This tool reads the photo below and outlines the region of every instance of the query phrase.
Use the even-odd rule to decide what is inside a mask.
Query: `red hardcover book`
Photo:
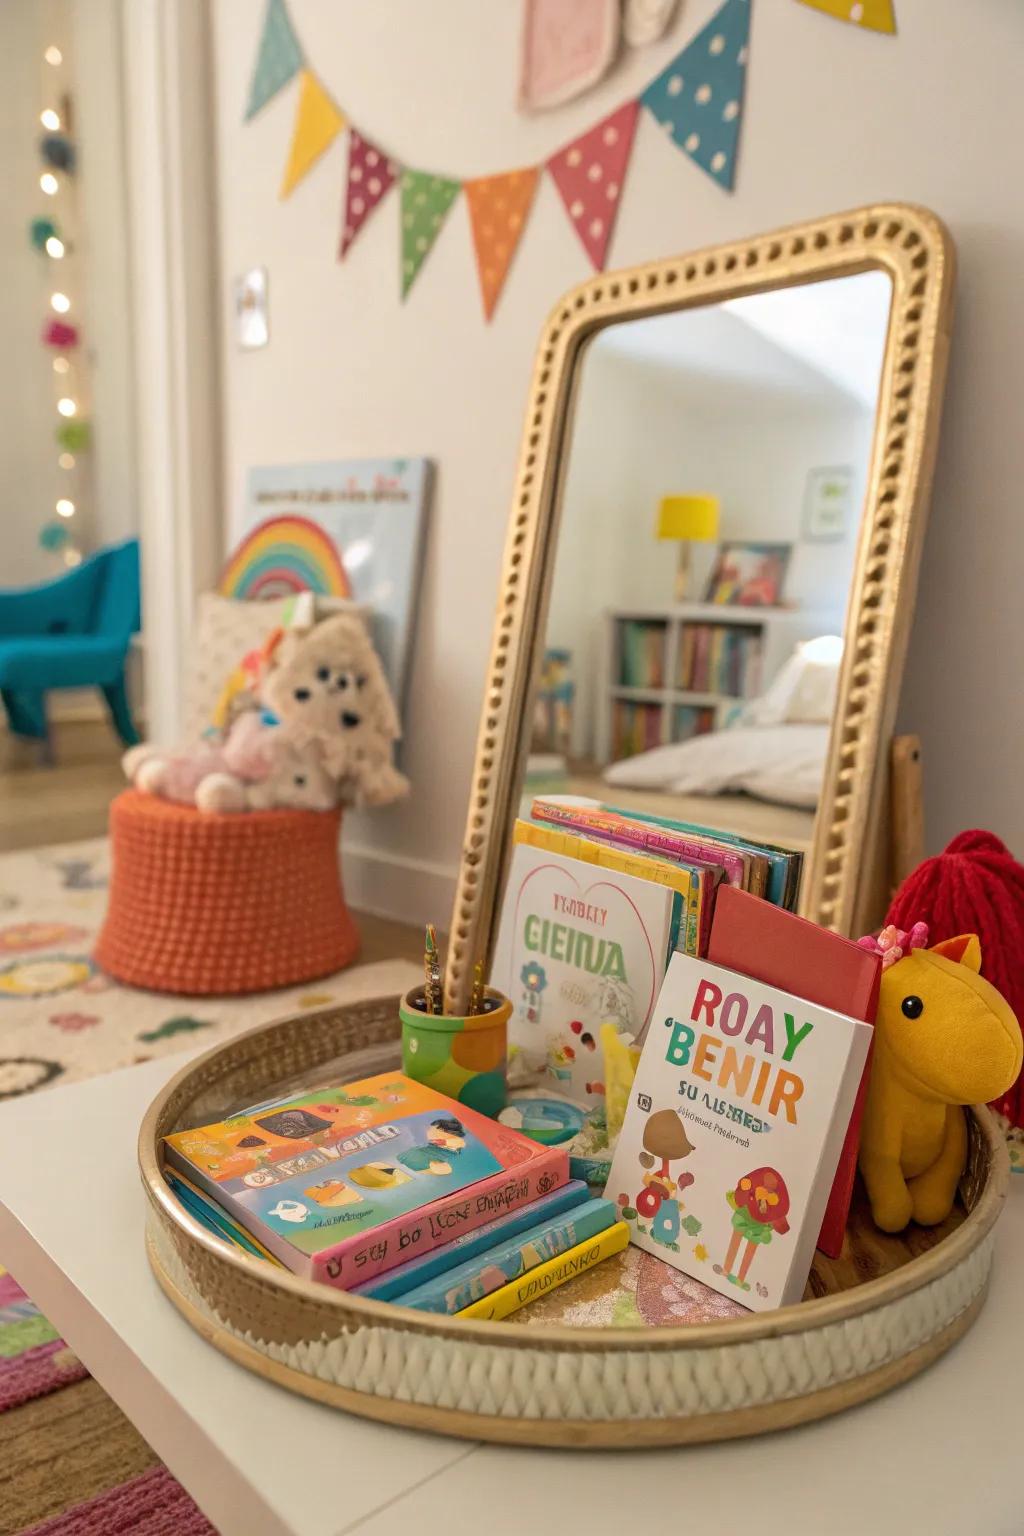
[[[881,971],[880,957],[859,948],[856,944],[741,889],[723,884],[718,890],[707,955],[710,961],[873,1025],[877,1009]],[[860,1130],[870,1068],[869,1054],[853,1110],[816,1247],[830,1257],[839,1258],[855,1181]]]

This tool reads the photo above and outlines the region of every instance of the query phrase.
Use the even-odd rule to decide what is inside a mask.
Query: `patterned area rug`
[[[405,990],[418,978],[416,968],[402,959],[353,968],[308,986],[234,999],[183,998],[143,992],[120,986],[97,971],[90,957],[106,909],[109,852],[106,838],[0,855],[0,1101],[173,1053],[193,1043],[211,1044],[283,1015]],[[85,1378],[85,1368],[9,1273],[0,1266],[0,1414]],[[164,1468],[155,1469],[34,1529],[64,1536],[123,1532],[149,1536],[193,1536],[213,1530]]]
[[[280,1016],[408,987],[417,979],[406,962],[394,961],[373,967],[373,988],[368,991],[370,969],[357,966],[307,986],[231,999],[188,998],[144,992],[121,986],[99,973],[89,957],[105,915],[109,866],[106,838],[0,855],[0,1100],[57,1084],[68,1083],[179,1051],[192,1044],[210,1044]]]
[[[181,1487],[163,1467],[155,1467],[114,1489],[77,1506],[65,1514],[32,1527],[24,1536],[217,1536],[216,1531]]]
[[[9,1273],[0,1266],[0,1413],[82,1379],[87,1374],[78,1359]]]

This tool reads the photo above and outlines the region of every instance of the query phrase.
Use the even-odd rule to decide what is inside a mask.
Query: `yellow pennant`
[[[896,24],[892,0],[801,0],[802,3],[840,20],[888,34],[896,34]]]
[[[301,86],[288,161],[280,192],[281,199],[289,195],[346,125],[346,118],[326,92],[314,74],[305,68],[301,73]]]

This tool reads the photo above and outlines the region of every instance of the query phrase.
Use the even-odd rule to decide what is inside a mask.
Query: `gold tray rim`
[[[976,1249],[997,1221],[1008,1194],[1010,1171],[1008,1154],[994,1115],[986,1106],[968,1106],[987,1153],[987,1174],[977,1203],[957,1228],[925,1253],[910,1259],[895,1272],[830,1295],[739,1318],[661,1328],[600,1326],[584,1329],[542,1322],[527,1329],[495,1329],[493,1322],[441,1316],[353,1295],[293,1274],[247,1254],[203,1229],[175,1199],[162,1175],[157,1126],[170,1098],[207,1064],[241,1050],[251,1055],[254,1043],[287,1026],[376,1008],[397,1018],[398,997],[389,995],[298,1015],[290,1014],[243,1032],[193,1058],[174,1074],[151,1102],[141,1122],[137,1146],[142,1183],[154,1218],[204,1251],[211,1260],[259,1287],[318,1311],[337,1324],[333,1331],[325,1321],[325,1332],[347,1333],[352,1326],[383,1327],[462,1342],[478,1342],[513,1349],[555,1349],[574,1352],[635,1350],[642,1339],[645,1350],[664,1351],[712,1348],[800,1333],[867,1313],[916,1291],[949,1273]]]

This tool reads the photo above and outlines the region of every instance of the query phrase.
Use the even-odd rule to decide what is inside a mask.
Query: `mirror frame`
[[[529,747],[522,721],[539,675],[581,355],[589,341],[606,326],[781,288],[881,269],[892,279],[892,296],[866,488],[846,615],[846,643],[812,848],[804,870],[799,911],[817,923],[847,934],[874,926],[888,901],[889,750],[907,649],[935,457],[952,317],[955,260],[952,242],[940,219],[924,208],[896,203],[869,206],[700,251],[594,277],[569,291],[554,308],[542,333],[531,386],[508,529],[448,951],[445,1005],[455,1014],[466,1010],[474,963],[489,960],[510,851],[510,827]]]

